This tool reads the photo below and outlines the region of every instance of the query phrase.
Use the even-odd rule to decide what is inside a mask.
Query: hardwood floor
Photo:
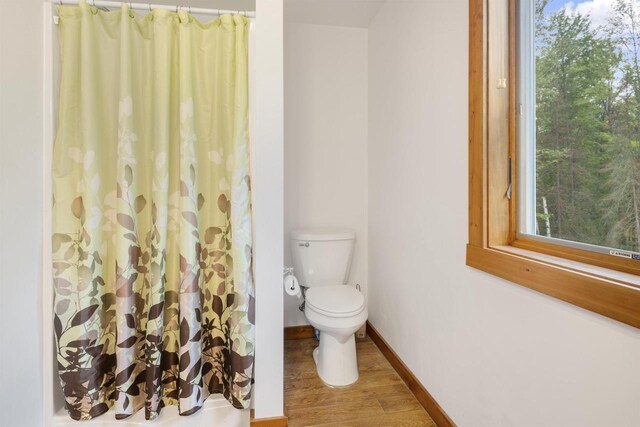
[[[317,345],[317,341],[313,339],[285,340],[285,408],[290,427],[310,426],[372,427],[376,426],[411,427],[435,427],[436,425],[419,403],[372,341],[367,337],[367,341],[357,343],[357,349],[360,377],[357,383],[347,388],[329,388],[318,377],[312,355],[312,351]]]

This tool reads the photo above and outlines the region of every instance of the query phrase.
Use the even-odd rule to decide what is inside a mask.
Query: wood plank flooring
[[[285,362],[285,409],[291,427],[310,426],[375,427],[437,427],[433,421],[371,340],[368,337],[366,341],[357,343],[357,349],[360,377],[357,383],[347,388],[329,388],[318,377],[311,352],[318,345],[315,339],[286,340],[284,356]]]

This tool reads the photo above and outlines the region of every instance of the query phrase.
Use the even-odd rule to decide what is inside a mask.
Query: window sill
[[[640,276],[626,273],[510,246],[482,247],[469,244],[467,248],[467,265],[526,287],[554,297],[564,301],[640,329]]]

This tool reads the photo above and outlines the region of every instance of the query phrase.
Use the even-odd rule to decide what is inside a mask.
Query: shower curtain
[[[81,2],[78,7],[58,6],[61,55],[61,77],[58,131],[53,153],[53,233],[52,240],[55,305],[54,327],[59,375],[69,415],[76,420],[91,419],[114,406],[116,418],[124,419],[144,407],[147,420],[156,418],[163,406],[177,405],[182,416],[196,412],[211,393],[222,393],[236,408],[247,408],[251,395],[254,346],[254,296],[251,269],[252,249],[248,142],[247,45],[248,21],[245,17],[225,15],[204,25],[185,11],[154,10],[142,18],[123,4],[121,10],[106,12]]]

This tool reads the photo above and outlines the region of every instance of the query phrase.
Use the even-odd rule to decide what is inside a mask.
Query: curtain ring
[[[152,12],[151,4],[149,2],[148,4],[148,8],[149,12]]]
[[[59,0],[59,5],[62,6],[63,5],[62,0]]]
[[[189,14],[192,14],[192,10],[190,4],[188,7]]]

